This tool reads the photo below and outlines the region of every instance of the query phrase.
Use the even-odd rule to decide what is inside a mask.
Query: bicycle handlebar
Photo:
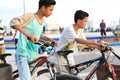
[[[103,41],[103,42],[100,43],[107,45],[106,49],[105,50],[101,50],[101,52],[102,54],[108,51],[112,52],[114,56],[116,56],[120,61],[120,56],[116,54],[113,50],[113,49],[108,43]]]
[[[111,46],[110,46],[108,42],[103,41],[99,41],[100,45],[101,43],[101,48],[103,43],[104,45],[108,46],[105,48],[107,49],[101,50],[101,52],[112,51],[113,50]]]
[[[47,47],[50,46],[54,47],[55,45],[55,43],[53,42],[42,40],[40,38],[39,42],[34,43],[36,44]]]
[[[55,45],[55,43],[54,42],[46,41],[41,39],[37,42],[34,42],[34,43],[39,45],[42,46],[46,47],[50,46],[54,47]],[[28,40],[31,40],[29,39],[31,38],[27,37]]]
[[[6,54],[0,54],[0,60],[1,60],[5,63],[6,63],[6,59],[4,59],[8,56],[11,56],[13,54],[9,53],[4,53]]]
[[[111,48],[113,47],[107,46],[105,50],[100,50],[103,52],[110,51],[114,50]]]

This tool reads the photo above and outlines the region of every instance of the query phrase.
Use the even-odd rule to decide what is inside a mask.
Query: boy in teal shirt
[[[34,42],[38,42],[39,36],[41,39],[48,40],[55,43],[57,46],[57,42],[52,39],[45,36],[41,35],[43,30],[44,20],[43,18],[44,16],[47,17],[51,15],[54,8],[54,5],[57,3],[53,0],[40,0],[39,3],[39,8],[37,12],[35,13],[29,13],[25,14],[22,16],[15,18],[12,19],[10,23],[10,26],[13,28],[18,29],[16,30],[20,31],[19,39],[17,45],[16,53],[15,55],[16,61],[18,68],[20,80],[31,80],[31,76],[29,67],[28,62],[32,61],[34,59],[38,56],[38,45],[34,44]],[[27,39],[29,38],[30,40]]]

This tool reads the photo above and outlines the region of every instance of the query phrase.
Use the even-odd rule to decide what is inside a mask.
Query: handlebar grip
[[[27,37],[28,40],[31,40],[30,37]]]
[[[35,42],[35,44],[41,45],[41,46],[45,44],[41,42]]]

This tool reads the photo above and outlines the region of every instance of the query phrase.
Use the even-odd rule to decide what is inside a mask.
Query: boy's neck
[[[80,28],[77,24],[73,24],[75,30],[78,31]]]
[[[43,19],[43,15],[38,11],[37,13],[36,11],[36,15],[39,19]]]
[[[38,13],[35,13],[36,17],[40,23],[43,23],[43,16],[40,12],[36,12]]]
[[[76,34],[78,34],[79,27],[75,24],[73,24],[73,27]]]

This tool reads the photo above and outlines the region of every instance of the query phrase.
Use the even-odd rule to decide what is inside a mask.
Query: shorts
[[[66,59],[62,56],[57,54],[58,61],[59,65],[67,65],[67,63]],[[67,56],[68,57],[69,65],[71,66],[75,65],[74,54],[76,53],[72,53]]]

